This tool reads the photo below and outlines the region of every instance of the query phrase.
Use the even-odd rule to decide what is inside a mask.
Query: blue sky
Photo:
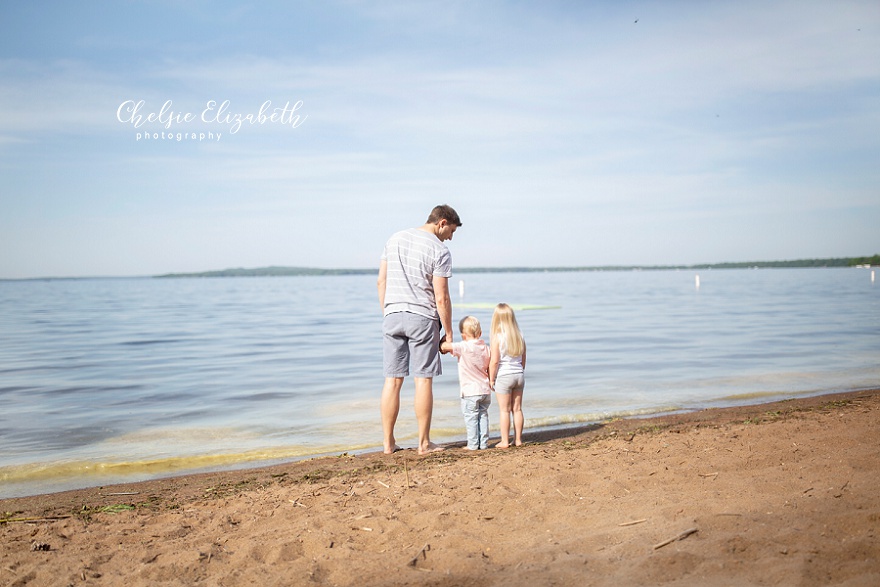
[[[116,2],[2,2],[0,18],[0,278],[140,275],[274,265],[345,268],[376,267],[383,243],[394,230],[420,225],[434,203],[450,203],[465,223],[450,244],[456,266],[672,264],[871,255],[880,251],[880,2],[870,1],[682,2],[452,2]],[[245,124],[233,135],[230,123],[201,117],[209,102],[229,102],[227,113],[256,116],[268,100],[274,109],[297,104],[298,123]],[[170,101],[171,111],[194,116],[188,123],[146,122],[139,128],[117,116],[121,104],[141,102],[144,119]],[[137,139],[139,133],[213,133],[214,140]]]

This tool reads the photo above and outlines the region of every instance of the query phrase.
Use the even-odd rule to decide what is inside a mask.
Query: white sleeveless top
[[[499,366],[497,376],[516,374],[520,374],[524,372],[522,361],[522,355],[514,357],[507,354],[505,338],[502,332],[501,336]]]

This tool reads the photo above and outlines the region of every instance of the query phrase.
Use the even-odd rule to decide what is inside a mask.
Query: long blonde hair
[[[500,337],[502,345],[509,356],[516,357],[523,355],[525,351],[525,341],[517,322],[513,309],[507,303],[498,303],[492,317],[490,333],[492,337]]]

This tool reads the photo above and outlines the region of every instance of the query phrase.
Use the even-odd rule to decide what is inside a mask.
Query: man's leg
[[[419,442],[418,453],[421,454],[443,450],[443,448],[435,444],[430,441],[430,431],[433,408],[433,378],[415,377],[415,410],[418,426]]]
[[[394,429],[399,412],[400,402],[400,394],[404,378],[400,377],[386,377],[382,392],[381,401],[381,413],[383,429],[384,442],[384,454],[391,454],[401,448],[395,442]]]

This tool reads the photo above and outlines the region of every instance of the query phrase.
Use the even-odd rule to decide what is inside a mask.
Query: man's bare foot
[[[465,446],[461,448],[463,449],[461,450],[471,451],[475,451],[479,449],[473,449],[466,446]]]
[[[421,455],[428,454],[433,452],[437,452],[445,450],[445,448],[441,446],[437,445],[433,443],[428,443],[425,448],[419,447],[418,454]]]
[[[499,443],[495,445],[495,448],[500,448],[505,449],[510,447],[510,444],[503,444]]]
[[[384,454],[392,454],[401,450],[404,450],[396,444],[392,446],[394,447],[384,449]]]

